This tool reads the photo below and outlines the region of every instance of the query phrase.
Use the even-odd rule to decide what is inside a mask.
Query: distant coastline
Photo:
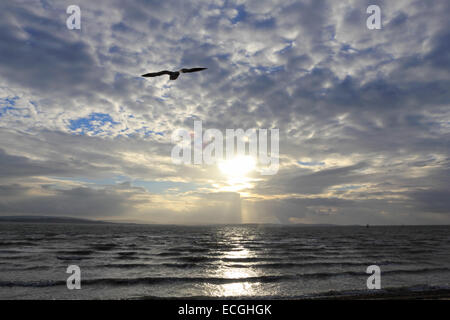
[[[32,223],[62,223],[95,224],[107,224],[112,222],[101,221],[97,220],[92,220],[80,218],[66,217],[42,216],[0,216],[0,222],[9,222]]]

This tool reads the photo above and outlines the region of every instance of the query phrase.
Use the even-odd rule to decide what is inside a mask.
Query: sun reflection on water
[[[221,266],[218,271],[218,275],[222,278],[229,279],[235,279],[236,282],[221,284],[215,288],[215,295],[220,296],[250,296],[255,295],[260,285],[256,282],[245,281],[245,279],[257,277],[259,276],[259,272],[250,267],[242,266],[249,263],[245,260],[255,255],[247,249],[242,247],[238,250],[231,250],[227,252],[222,256],[225,260],[230,259],[230,263],[226,262],[225,265]],[[231,266],[228,264],[237,264],[240,266]],[[242,259],[242,263],[238,261]]]

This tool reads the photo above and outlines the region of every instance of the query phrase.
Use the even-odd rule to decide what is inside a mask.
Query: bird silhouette
[[[176,80],[182,72],[183,73],[189,73],[201,71],[206,69],[208,68],[194,68],[188,69],[184,68],[178,71],[170,71],[166,70],[158,72],[144,74],[142,77],[155,77],[163,75],[169,75],[169,79],[172,80]]]

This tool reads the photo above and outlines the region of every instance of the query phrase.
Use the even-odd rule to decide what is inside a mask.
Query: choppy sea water
[[[113,299],[195,297],[266,298],[292,298],[334,296],[351,293],[364,295],[368,293],[366,267],[377,264],[381,269],[381,290],[392,288],[408,291],[419,291],[434,288],[450,288],[450,226],[390,227],[310,227],[259,225],[225,226],[163,226],[112,224],[98,225],[0,223],[0,299]],[[66,284],[68,265],[78,265],[81,269],[81,290],[68,290]]]

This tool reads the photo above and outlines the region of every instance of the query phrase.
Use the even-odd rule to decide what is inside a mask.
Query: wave
[[[103,251],[109,251],[114,249],[118,247],[118,245],[114,243],[102,243],[100,244],[94,244],[90,245],[90,247],[96,250]]]
[[[408,298],[412,299],[414,298],[429,299],[450,298],[450,286],[432,286],[425,284],[422,285],[418,285],[398,287],[392,287],[376,290],[349,290],[337,291],[333,290],[312,294],[300,296],[299,298],[308,299],[380,299],[389,299]]]
[[[82,280],[82,285],[108,285],[112,286],[129,285],[135,285],[144,284],[148,285],[157,284],[171,284],[179,282],[186,283],[200,283],[223,284],[242,282],[276,282],[281,280],[290,278],[290,276],[262,276],[258,277],[234,278],[206,277],[153,277],[131,278],[106,278],[86,279]],[[66,281],[54,281],[51,280],[47,281],[37,281],[33,282],[19,281],[0,281],[0,287],[48,287],[66,285]]]
[[[0,254],[12,254],[23,253],[23,251],[17,250],[0,250]]]
[[[1,259],[4,260],[31,260],[36,257],[33,255],[12,255],[10,256],[1,256]]]
[[[117,252],[118,255],[123,256],[130,256],[135,255],[138,253],[135,251],[125,251],[121,252]]]
[[[256,257],[234,258],[218,257],[202,256],[181,256],[183,257],[178,257],[174,259],[183,262],[254,262],[275,261],[279,261],[280,259],[281,258],[273,257]]]
[[[349,271],[344,272],[330,272],[308,273],[293,275],[271,275],[250,277],[238,278],[204,277],[152,277],[130,278],[102,278],[86,279],[82,280],[82,284],[87,285],[108,285],[112,286],[131,285],[147,285],[162,284],[185,283],[205,283],[221,285],[222,284],[237,283],[252,282],[271,283],[283,281],[290,281],[302,278],[318,278],[322,279],[331,277],[346,276],[367,276],[366,272]],[[0,281],[0,287],[48,287],[61,285],[65,285],[66,281],[50,281],[27,282],[25,281]],[[384,274],[418,273],[442,271],[449,271],[450,268],[423,268],[425,269],[408,270],[410,269],[385,271]]]
[[[94,253],[96,251],[90,250],[62,250],[60,251],[55,251],[56,254],[65,255],[85,255],[90,255]]]
[[[229,296],[225,297],[221,296],[173,296],[169,297],[153,296],[140,296],[129,298],[133,300],[178,300],[184,299],[197,300],[237,300],[241,299],[250,300],[314,300],[318,299],[323,300],[337,300],[380,299],[397,299],[401,298],[418,299],[446,299],[450,298],[450,286],[444,286],[414,285],[416,286],[394,287],[371,291],[365,290],[354,290],[334,291],[334,290],[309,294],[299,295],[275,295],[257,296],[253,295]]]
[[[164,257],[167,256],[169,257],[172,256],[179,256],[183,254],[182,252],[162,252],[155,255]]]
[[[322,260],[325,258],[323,257],[314,256],[302,257],[288,257],[288,259],[280,257],[226,257],[198,256],[182,256],[180,257],[175,257],[174,260],[182,262],[200,263],[203,262],[248,263],[267,262],[271,262],[273,263],[261,264],[252,264],[242,265],[242,267],[270,267],[277,268],[303,266],[333,266],[331,265],[349,266],[368,265],[375,264],[382,265],[397,264],[399,265],[408,263],[402,260],[377,260],[348,262],[336,261],[330,261],[292,262],[289,261]],[[335,257],[339,260],[343,260],[343,257]]]
[[[129,269],[140,268],[174,268],[186,269],[189,268],[198,268],[199,266],[198,264],[194,263],[157,263],[153,264],[149,263],[127,263],[125,264],[115,264],[101,265],[98,267],[109,268]],[[202,264],[201,267],[205,267],[205,264]],[[206,264],[209,265],[213,265],[211,264]]]
[[[56,259],[66,261],[70,261],[85,260],[92,259],[92,257],[84,256],[56,256]]]
[[[394,270],[382,271],[381,274],[407,274],[412,273],[417,274],[422,273],[450,271],[450,268],[446,267],[443,267],[439,268],[428,268],[416,269],[412,269]]]
[[[191,263],[200,262],[204,262],[217,261],[217,259],[212,257],[196,256],[182,256],[184,257],[180,257],[174,258],[178,261],[185,262],[193,262]]]
[[[49,266],[36,266],[24,267],[18,266],[20,267],[14,267],[2,268],[2,271],[14,272],[21,271],[38,271],[49,270],[52,268]]]
[[[182,247],[168,248],[167,251],[174,252],[182,252],[199,253],[205,253],[210,251],[210,249],[208,248],[189,247],[188,247]]]
[[[339,267],[362,266],[367,266],[373,264],[372,262],[316,262],[294,263],[287,262],[285,263],[270,263],[248,264],[230,264],[226,265],[227,267],[240,268],[259,268],[282,269],[286,268],[309,267],[330,267],[334,266]],[[393,261],[382,261],[375,264],[379,265],[397,265],[406,264],[405,262]]]
[[[28,241],[2,241],[1,243],[0,241],[0,245],[1,247],[18,246],[34,246],[38,245],[34,242]]]

